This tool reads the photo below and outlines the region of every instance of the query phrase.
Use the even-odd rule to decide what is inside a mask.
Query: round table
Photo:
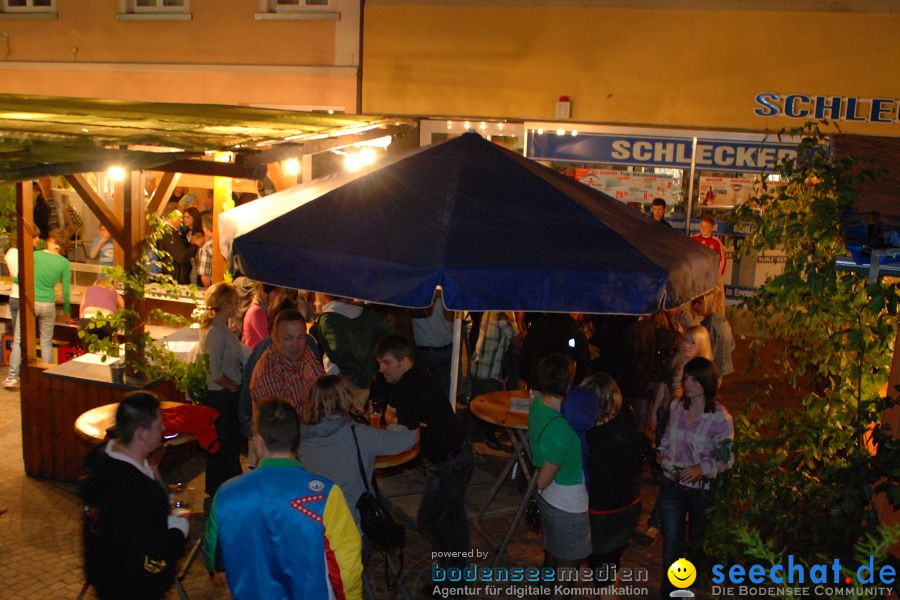
[[[484,421],[507,428],[527,430],[528,426],[528,412],[527,407],[530,402],[531,396],[529,392],[521,390],[511,390],[486,393],[475,397],[470,404],[470,410],[473,415]],[[512,411],[514,399],[520,402],[525,406],[524,412],[520,410]]]
[[[109,429],[115,425],[115,416],[119,403],[111,403],[91,409],[83,413],[76,419],[74,427],[77,434],[88,441],[95,442],[107,439]],[[195,439],[191,434],[176,434],[164,439],[165,444],[173,445],[186,443]],[[160,409],[172,408],[181,406],[185,403],[168,401],[160,401]]]
[[[418,456],[420,449],[419,445],[417,442],[409,449],[399,453],[391,455],[376,456],[374,464],[374,469],[384,469],[404,464],[413,460]]]
[[[528,391],[518,390],[509,390],[486,393],[473,398],[469,407],[472,414],[483,421],[503,427],[513,446],[513,452],[491,488],[483,505],[473,520],[476,528],[510,472],[517,463],[527,478],[532,479],[530,466],[531,460],[527,433],[528,427],[528,409],[532,396]],[[495,566],[503,552],[518,522],[518,516],[509,529],[495,556]],[[529,487],[516,513],[522,512],[533,488]],[[482,535],[492,540],[483,530]]]

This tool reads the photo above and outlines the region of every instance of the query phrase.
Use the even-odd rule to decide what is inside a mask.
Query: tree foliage
[[[757,405],[736,416],[735,468],[719,484],[706,545],[707,553],[734,562],[782,563],[787,554],[809,565],[836,558],[849,565],[869,550],[880,552],[880,559],[900,532],[882,525],[872,503],[873,495],[883,491],[893,506],[900,504],[900,454],[897,443],[879,422],[882,411],[893,403],[879,394],[887,379],[896,329],[898,298],[896,286],[882,281],[867,287],[865,275],[836,269],[835,259],[847,253],[840,233],[841,216],[855,202],[857,185],[878,173],[850,157],[834,158],[819,126],[809,124],[796,134],[802,137],[797,156],[781,162],[778,183],[762,181],[758,195],[734,211],[737,219],[751,225],[743,250],[757,252],[779,248],[787,255],[783,274],[771,279],[744,303],[766,338],[754,342],[753,352],[773,352],[774,369],[761,376],[782,379],[807,391],[801,409],[782,410],[760,416]]]

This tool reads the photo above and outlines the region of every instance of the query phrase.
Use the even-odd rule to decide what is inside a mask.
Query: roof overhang
[[[0,94],[0,181],[16,181],[50,175],[59,175],[104,170],[113,164],[136,170],[149,169],[260,180],[266,174],[265,164],[293,157],[327,151],[385,135],[400,135],[415,122],[408,120],[377,116],[299,112],[227,105],[130,102],[113,100]],[[218,163],[207,159],[215,152],[233,152],[232,162]]]

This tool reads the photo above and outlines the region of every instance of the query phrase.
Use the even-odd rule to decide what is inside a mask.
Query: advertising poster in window
[[[579,181],[596,189],[618,200],[628,203],[638,203],[649,204],[656,197],[662,198],[670,205],[674,202],[673,194],[675,190],[675,179],[672,175],[582,168],[575,168],[574,177]]]
[[[754,193],[754,178],[707,177],[701,176],[699,182],[699,207],[732,208],[750,198]]]

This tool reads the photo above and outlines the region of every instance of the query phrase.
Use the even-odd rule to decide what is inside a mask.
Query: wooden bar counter
[[[162,400],[180,400],[182,396],[171,382],[156,382],[141,387],[113,383],[108,365],[74,360],[58,365],[36,362],[22,365],[20,376],[23,459],[27,475],[67,482],[77,482],[85,455],[93,445],[76,434],[73,425],[78,416],[90,409],[106,404],[119,402],[124,393],[138,389],[150,389],[159,394]]]

